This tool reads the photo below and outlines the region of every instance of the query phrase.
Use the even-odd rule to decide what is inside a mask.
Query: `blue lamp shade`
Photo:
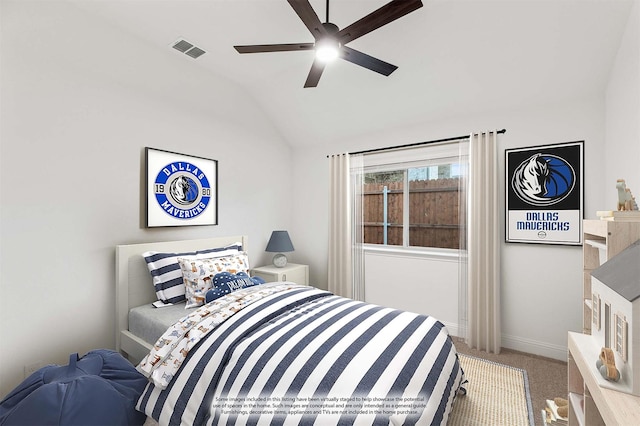
[[[290,252],[294,251],[294,248],[290,238],[288,232],[284,230],[279,230],[277,231],[273,231],[265,251],[270,252],[274,252],[279,253],[274,256],[273,261],[274,266],[278,267],[282,267],[286,266],[287,260],[286,256],[281,252]]]

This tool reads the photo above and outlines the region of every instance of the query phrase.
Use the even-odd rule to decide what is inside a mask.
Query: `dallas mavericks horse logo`
[[[180,175],[170,183],[170,195],[175,202],[181,205],[188,205],[194,202],[199,194],[198,185],[191,177],[184,175]]]
[[[536,206],[550,206],[563,200],[571,193],[575,185],[576,177],[573,167],[565,160],[554,155],[537,153],[521,163],[515,170],[511,182],[512,189],[519,198],[529,204]]]
[[[168,214],[178,219],[191,219],[201,214],[207,207],[211,198],[211,187],[206,176],[202,170],[190,163],[186,162],[174,162],[163,167],[157,175],[154,185],[154,189],[156,200],[162,209]]]

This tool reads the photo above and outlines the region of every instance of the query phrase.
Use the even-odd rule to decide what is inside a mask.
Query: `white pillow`
[[[249,274],[249,259],[246,252],[237,252],[236,254],[225,256],[219,256],[201,259],[180,257],[178,260],[182,274],[185,291],[186,303],[185,308],[193,308],[204,304],[206,292],[214,287],[213,280],[216,274],[223,272],[234,274],[242,272]]]

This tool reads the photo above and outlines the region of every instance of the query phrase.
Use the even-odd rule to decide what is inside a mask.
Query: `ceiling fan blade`
[[[308,0],[288,0],[289,3],[299,17],[312,34],[315,39],[326,35],[326,31],[317,15]]]
[[[253,45],[233,46],[239,53],[261,53],[272,52],[312,50],[314,49],[314,43],[292,43],[290,44],[275,44]]]
[[[340,56],[343,59],[386,76],[390,75],[394,71],[399,67],[393,65],[346,46],[342,46]]]
[[[399,18],[423,6],[422,0],[393,0],[382,7],[339,31],[336,35],[337,40],[343,45],[358,38]]]
[[[304,85],[305,88],[316,87],[322,74],[325,67],[325,63],[315,58],[312,66]]]

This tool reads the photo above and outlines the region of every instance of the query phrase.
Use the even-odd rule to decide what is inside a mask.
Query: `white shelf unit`
[[[616,390],[616,385],[605,380],[596,369],[596,363],[600,350],[591,334],[593,317],[591,272],[616,255],[640,239],[640,222],[599,220],[583,220],[583,294],[582,298],[583,316],[583,333],[568,333],[568,374],[569,426],[630,425],[640,425],[640,397]]]
[[[600,348],[596,347],[592,337],[584,334],[568,332],[568,385],[570,410],[569,411],[569,426],[629,425],[640,425],[640,397],[615,390],[613,384],[609,387],[602,386],[603,379],[596,368],[596,361],[598,357]]]
[[[582,302],[583,308],[583,333],[591,335],[592,313],[592,305],[591,272],[602,264],[616,255],[635,242],[640,239],[640,222],[597,220],[584,220],[583,225],[583,298]]]
[[[576,419],[578,425],[585,426],[584,421],[585,421],[584,402],[584,393],[578,394],[579,393],[569,392],[569,399],[571,405],[572,411],[571,416]]]

